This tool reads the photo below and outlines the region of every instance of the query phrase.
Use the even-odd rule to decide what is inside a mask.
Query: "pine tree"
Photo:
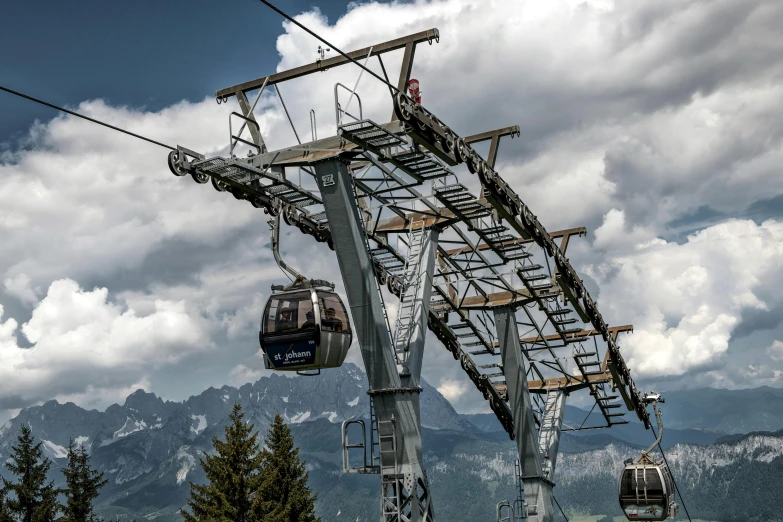
[[[208,483],[204,485],[190,484],[190,497],[187,503],[191,513],[180,510],[186,522],[261,522],[252,511],[253,501],[261,480],[260,473],[262,457],[257,440],[258,433],[252,433],[253,426],[244,422],[240,404],[236,404],[229,417],[230,423],[225,428],[225,442],[213,437],[212,441],[216,451],[215,455],[205,455],[199,460],[206,474]]]
[[[0,522],[14,522],[9,508],[7,503],[6,492],[4,488],[0,488]]]
[[[63,492],[67,501],[63,509],[63,516],[60,520],[64,522],[91,522],[95,520],[95,515],[93,509],[93,501],[98,497],[100,490],[108,481],[103,479],[104,474],[92,469],[89,463],[89,455],[83,445],[76,447],[73,440],[70,439],[67,453],[68,463],[62,470],[66,483],[66,487]]]
[[[50,522],[54,520],[60,508],[57,498],[59,490],[55,488],[53,480],[47,483],[47,474],[51,465],[51,461],[47,457],[41,461],[42,454],[41,443],[35,444],[30,428],[22,425],[21,433],[17,438],[17,445],[12,447],[12,453],[6,467],[17,477],[18,483],[3,479],[4,488],[7,494],[12,493],[15,498],[10,498],[6,501],[9,511],[21,522]]]
[[[277,414],[265,440],[266,447],[262,453],[264,459],[263,466],[263,479],[256,504],[256,512],[259,520],[266,522],[320,522],[320,518],[315,516],[314,503],[317,497],[307,485],[308,477],[304,462],[300,460],[298,447],[294,447],[294,440],[289,427],[285,424],[281,415]]]

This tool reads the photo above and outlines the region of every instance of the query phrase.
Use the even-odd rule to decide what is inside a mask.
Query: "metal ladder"
[[[402,495],[400,488],[400,481],[401,477],[397,455],[396,424],[394,418],[388,421],[378,421],[378,439],[381,474],[381,508],[382,522],[399,522],[403,520],[401,511]],[[393,461],[393,466],[388,465],[389,461]]]
[[[417,295],[422,282],[421,262],[422,249],[425,233],[424,221],[419,222],[410,222],[408,240],[409,249],[405,264],[403,275],[403,287],[400,300],[400,308],[397,317],[394,344],[397,363],[404,365],[407,359],[411,337],[417,325],[414,319],[416,307],[421,305],[417,300]]]
[[[550,446],[550,439],[554,430],[541,430],[539,441],[539,450],[542,462],[542,471],[545,479],[552,480],[551,473],[551,467],[549,459],[548,450]],[[556,410],[557,399],[560,391],[556,388],[547,390],[545,411],[541,421],[541,426],[553,426],[553,419],[557,413]]]
[[[372,396],[370,399],[370,465],[373,467],[380,466],[380,457],[375,448],[380,448],[380,442],[378,438],[379,433],[378,428],[378,421],[375,413]]]
[[[521,465],[519,459],[515,459],[515,475],[517,490],[517,497],[514,502],[513,506],[515,515],[519,521],[527,518],[527,508],[525,500],[524,489],[522,479]]]

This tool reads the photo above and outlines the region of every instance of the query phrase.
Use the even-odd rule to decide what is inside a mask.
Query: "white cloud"
[[[514,124],[521,125],[522,139],[502,141],[498,169],[550,229],[599,225],[593,250],[585,244],[570,248],[589,256],[604,255],[591,272],[600,284],[602,313],[636,325],[636,333],[623,346],[632,355],[634,375],[712,367],[725,351],[745,309],[771,306],[759,282],[774,280],[780,240],[778,224],[729,223],[709,228],[680,245],[661,240],[667,222],[705,205],[730,214],[757,200],[783,192],[781,177],[783,89],[776,80],[783,72],[778,34],[780,2],[719,0],[708,2],[664,0],[647,5],[630,0],[526,2],[494,0],[490,9],[484,0],[439,0],[399,4],[359,4],[332,26],[312,12],[298,19],[346,51],[433,27],[440,28],[441,43],[417,47],[414,76],[421,80],[425,105],[462,135]],[[0,276],[7,294],[32,307],[49,290],[22,331],[36,341],[31,353],[53,352],[40,360],[40,373],[60,371],[45,366],[67,358],[46,343],[97,339],[125,354],[133,340],[114,334],[171,317],[191,318],[207,341],[222,333],[233,342],[255,331],[269,284],[283,280],[265,245],[268,237],[263,214],[246,203],[168,173],[166,151],[69,116],[34,125],[24,148],[0,155],[0,236]],[[154,113],[109,105],[99,100],[83,102],[75,110],[166,143],[180,144],[207,154],[226,151],[227,114],[236,106],[218,105],[210,98],[198,103],[183,102]],[[344,66],[281,85],[300,137],[309,134],[309,109],[316,109],[320,138],[335,134],[333,87],[337,80],[352,87],[360,72],[355,66]],[[284,239],[286,260],[309,275],[340,281],[331,252],[295,231]],[[270,88],[256,112],[265,139],[272,150],[296,143],[285,116]],[[281,70],[313,61],[316,41],[300,29],[287,24],[277,43]],[[385,122],[392,112],[385,87],[365,73],[359,87],[365,117]],[[455,362],[428,365],[430,381],[439,382],[458,404],[472,396]],[[55,281],[65,279],[106,286],[129,310],[115,308],[100,291],[70,290],[58,295]],[[245,353],[228,355],[231,379],[252,379],[256,371]],[[0,347],[17,357],[17,320],[0,322]],[[148,354],[154,367],[183,355],[173,339],[157,339],[173,345],[170,352]],[[399,51],[383,58],[394,83],[402,55]],[[144,381],[143,372],[135,370],[116,390]],[[129,353],[104,364],[141,364]],[[59,393],[41,378],[36,394]],[[228,240],[235,242],[219,255],[209,250]],[[185,244],[190,250],[181,256],[173,246]],[[348,360],[360,362],[360,351],[353,349]],[[389,312],[393,322],[397,303],[391,298]],[[381,75],[377,59],[369,65]],[[112,330],[98,326],[110,319]]]
[[[254,369],[242,364],[235,367],[231,372],[229,376],[229,384],[236,387],[240,387],[246,383],[251,383],[256,381],[263,376],[271,372],[260,369]]]
[[[25,273],[21,273],[13,278],[8,278],[4,280],[4,285],[7,293],[20,299],[23,303],[32,304],[36,303],[38,300],[36,293],[30,286],[30,279]]]
[[[611,322],[618,324],[634,323],[634,332],[623,341],[622,347],[634,375],[638,377],[672,376],[712,369],[719,366],[728,347],[732,332],[741,320],[743,311],[750,309],[767,310],[772,303],[762,298],[762,292],[769,286],[776,287],[783,282],[783,223],[770,221],[757,225],[751,221],[731,220],[690,235],[683,245],[652,239],[634,249],[626,249],[620,228],[612,236],[621,246],[622,252],[613,251],[609,235],[605,236],[609,261],[588,267],[587,272],[597,280],[601,289],[599,299],[603,312]],[[609,215],[607,220],[618,219]]]
[[[771,358],[777,361],[783,361],[783,342],[775,340],[770,347],[767,348],[767,352]]]
[[[436,388],[444,397],[450,401],[454,401],[460,398],[467,390],[467,386],[465,382],[448,379],[440,379],[440,385]]]
[[[33,311],[31,318],[20,330],[33,346],[28,348],[19,347],[15,337],[17,323],[12,318],[0,324],[0,398],[21,397],[27,400],[56,397],[84,397],[96,391],[126,393],[131,385],[138,386],[145,373],[161,365],[175,363],[188,355],[211,347],[202,319],[189,316],[183,302],[156,300],[153,311],[146,315],[138,315],[134,309],[109,302],[107,289],[82,290],[73,280],[53,281],[46,295]]]

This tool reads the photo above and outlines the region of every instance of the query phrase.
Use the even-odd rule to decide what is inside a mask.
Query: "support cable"
[[[591,415],[597,404],[597,400],[593,405],[591,409],[585,418],[582,422],[577,430],[581,429],[586,422],[589,418],[590,414]]]
[[[383,73],[384,75],[385,80],[386,84],[390,87],[390,96],[394,97],[394,93],[391,89],[391,84],[382,59],[381,54],[378,54],[377,57]]]
[[[117,131],[148,142],[173,151],[177,150],[176,148],[129,131],[117,127],[75,112],[58,106],[0,85],[0,90],[4,91],[9,93],[26,99],[49,107],[68,114],[72,115]]]
[[[284,102],[278,87],[276,83],[274,86],[285,112],[294,133],[298,142],[301,146],[301,141],[295,128],[292,120]]]
[[[396,92],[402,92],[397,88],[367,67],[363,65],[327,41],[281,10],[279,9],[270,2],[266,0],[259,0],[264,4],[273,10],[320,41],[341,55],[345,58],[366,71],[374,77],[388,86]]]
[[[688,511],[676,481],[672,472],[672,469],[669,465],[662,447],[658,441],[658,447],[660,451],[666,465],[669,468],[671,477],[675,487],[675,489],[679,497],[689,522],[691,522],[691,518]],[[657,438],[654,427],[651,426],[652,434]]]
[[[358,77],[345,108],[344,112],[348,115],[347,111],[354,96],[365,69],[363,68],[360,72]],[[372,54],[373,47],[375,46],[371,46],[363,65],[366,66]]]
[[[559,509],[566,522],[570,521],[569,520],[565,514],[562,508],[553,493],[553,499],[555,503]]]

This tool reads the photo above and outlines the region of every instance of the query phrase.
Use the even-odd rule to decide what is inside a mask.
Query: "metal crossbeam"
[[[215,97],[221,99],[233,96],[238,92],[244,93],[259,88],[266,83],[271,86],[283,82],[291,80],[317,72],[343,65],[351,62],[343,56],[336,56],[331,58],[316,61],[290,70],[284,71],[232,86],[221,89],[216,92]],[[438,29],[430,29],[415,34],[385,42],[369,47],[346,53],[350,58],[357,60],[369,56],[377,56],[389,52],[405,48],[407,44],[416,43],[431,42],[439,38]]]

